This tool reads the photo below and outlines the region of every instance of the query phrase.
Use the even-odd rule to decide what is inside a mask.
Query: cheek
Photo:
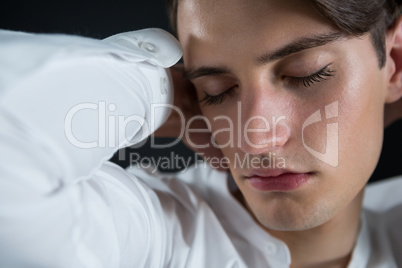
[[[239,148],[239,144],[241,143],[241,139],[242,135],[239,135],[239,132],[244,131],[242,127],[238,125],[238,120],[239,112],[236,105],[226,105],[224,109],[223,107],[218,105],[216,106],[213,105],[209,106],[202,106],[201,109],[202,113],[209,122],[211,127],[211,131],[212,135],[211,140],[215,141],[216,145],[212,144],[212,146],[218,146],[224,156],[229,160],[229,164],[232,175],[236,178],[238,177],[238,171],[234,167],[236,159],[236,156],[242,159],[243,154]]]
[[[201,107],[201,111],[210,124],[211,128],[212,138],[224,153],[227,148],[232,148],[236,146],[236,139],[237,141],[236,132],[237,127],[236,118],[237,116],[236,109],[228,109],[222,110],[219,106],[215,106],[205,106]]]
[[[382,89],[382,81],[378,70],[374,69],[359,73],[351,73],[345,80],[350,82],[344,83],[342,93],[339,98],[339,167],[336,174],[337,178],[351,178],[346,182],[351,189],[354,183],[359,189],[364,185],[371,175],[375,168],[381,151],[383,135],[383,115],[384,107]]]

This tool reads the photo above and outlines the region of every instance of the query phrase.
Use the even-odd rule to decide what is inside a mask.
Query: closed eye
[[[203,103],[203,104],[208,106],[211,105],[218,105],[224,102],[224,101],[227,97],[231,97],[234,93],[234,91],[237,86],[233,86],[222,93],[218,95],[210,95],[205,92],[204,91],[205,97],[199,101],[201,102],[199,103]]]
[[[329,68],[330,64],[329,64],[324,67],[318,71],[311,75],[303,77],[297,77],[287,76],[283,77],[286,78],[289,84],[294,87],[298,88],[302,86],[307,87],[311,87],[313,84],[321,82],[335,75],[335,71]]]
[[[329,68],[330,64],[329,64],[324,67],[318,71],[313,74],[306,76],[302,77],[284,76],[284,77],[292,87],[298,88],[302,86],[307,87],[311,87],[313,84],[321,82],[335,75],[335,71]],[[218,95],[210,95],[204,91],[205,97],[199,101],[207,106],[212,105],[218,105],[224,102],[227,97],[231,97],[235,91],[234,91],[237,85],[228,89],[222,93]]]

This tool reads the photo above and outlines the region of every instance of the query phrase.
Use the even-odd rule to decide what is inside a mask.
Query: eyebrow
[[[257,58],[257,62],[262,65],[278,60],[295,53],[300,52],[304,50],[322,46],[340,39],[346,37],[345,34],[338,31],[328,33],[301,38],[288,44],[274,52],[265,54]],[[187,79],[192,80],[200,77],[207,76],[218,76],[232,73],[231,72],[230,69],[223,67],[202,66],[195,69],[189,69],[184,71],[184,75]]]
[[[332,32],[310,37],[305,37],[297,40],[272,53],[265,54],[257,59],[260,64],[264,64],[275,61],[290,55],[304,50],[322,46],[345,37],[345,34],[340,32]]]

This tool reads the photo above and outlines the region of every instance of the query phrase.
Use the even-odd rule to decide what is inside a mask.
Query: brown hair
[[[386,60],[385,49],[385,33],[388,28],[392,26],[401,13],[401,0],[314,0],[304,0],[312,5],[316,9],[325,17],[344,33],[355,36],[360,36],[370,32],[372,38],[372,42],[378,56],[380,69],[384,66]],[[173,31],[177,34],[177,13],[179,0],[166,0],[167,9]]]

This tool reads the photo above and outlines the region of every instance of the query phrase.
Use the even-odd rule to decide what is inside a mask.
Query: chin
[[[260,224],[266,229],[274,231],[303,231],[315,228],[326,222],[310,220],[311,221],[297,221],[293,222],[285,221],[278,221],[274,220],[276,221],[264,222],[260,221]]]
[[[281,231],[302,231],[315,228],[329,221],[333,216],[332,210],[318,205],[318,206],[300,208],[287,208],[284,206],[277,209],[263,210],[253,212],[254,215],[258,222],[265,228],[270,230]]]

